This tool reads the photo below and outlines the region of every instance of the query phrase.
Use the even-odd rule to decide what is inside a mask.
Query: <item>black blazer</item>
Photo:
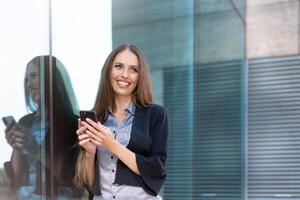
[[[130,140],[127,148],[134,152],[136,155],[137,166],[141,175],[138,175],[131,171],[122,161],[118,160],[117,165],[115,182],[116,184],[138,186],[142,187],[145,191],[151,195],[156,196],[160,190],[166,177],[165,165],[167,154],[167,141],[169,130],[169,120],[168,115],[164,107],[154,104],[152,104],[146,107],[136,107],[135,115],[133,121]],[[92,193],[95,195],[101,195],[100,186],[100,177],[98,167],[97,155],[96,158],[96,171],[95,173],[96,177]]]

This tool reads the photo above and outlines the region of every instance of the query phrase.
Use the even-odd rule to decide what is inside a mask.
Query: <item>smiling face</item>
[[[114,91],[115,95],[116,98],[121,97],[127,97],[132,98],[133,93],[137,85],[139,78],[139,62],[137,56],[133,53],[127,49],[118,53],[113,62],[110,74],[110,79],[112,87]]]
[[[40,93],[39,70],[39,66],[35,63],[33,62],[29,64],[26,74],[26,88],[31,96],[35,103],[38,103],[40,99]]]

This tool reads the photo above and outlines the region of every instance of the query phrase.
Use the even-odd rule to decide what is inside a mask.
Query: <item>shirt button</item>
[[[115,157],[111,156],[111,160],[112,159]]]
[[[115,134],[116,132],[114,129],[113,133]]]
[[[117,197],[113,196],[113,200],[114,199]]]
[[[113,174],[115,172],[113,168],[112,170]]]

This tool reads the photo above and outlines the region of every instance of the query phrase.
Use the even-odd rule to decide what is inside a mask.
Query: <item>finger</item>
[[[86,131],[87,135],[91,138],[89,139],[98,140],[102,140],[103,138],[102,139],[101,134],[98,134],[98,135],[91,132],[91,131],[88,130]]]
[[[97,146],[99,146],[103,147],[103,145],[102,141],[98,141],[93,139],[90,139],[90,143],[91,142]]]
[[[23,143],[23,139],[19,137],[16,137],[14,140],[14,141],[19,143]]]
[[[28,139],[29,133],[28,135],[28,130],[24,127],[20,125],[16,124],[16,126],[14,126],[13,131],[14,129],[13,134],[14,135],[15,135],[19,137],[21,137],[27,139]]]
[[[87,143],[91,141],[90,140],[89,137],[88,139],[83,140],[79,142],[80,147],[81,146],[83,146]]]
[[[9,124],[8,124],[7,128],[6,126],[5,132],[6,134],[16,125],[11,123]]]
[[[78,120],[78,130],[81,126],[81,121],[79,117]]]
[[[98,130],[93,127],[93,126],[88,123],[84,122],[82,122],[87,129],[88,130],[89,130],[95,134],[100,131],[98,131]]]
[[[78,140],[81,141],[86,139],[90,137],[89,136],[88,134],[83,134],[78,136]]]
[[[14,131],[17,131],[16,125],[11,125],[11,126],[5,129],[6,138],[7,137],[8,137],[13,134]]]
[[[77,135],[85,134],[83,133],[88,129],[84,126],[81,126],[78,130],[77,128],[76,134],[77,132]]]
[[[11,130],[7,132],[6,133],[6,140],[10,140],[10,138],[15,134],[13,132],[15,131]]]
[[[103,134],[111,134],[111,130],[107,127],[106,127],[99,122],[97,123],[91,120],[90,121],[88,121],[92,123],[94,128],[98,130],[98,132],[101,132]]]
[[[87,119],[87,120],[93,127],[99,131],[103,132],[104,133],[110,133],[110,129],[107,127],[103,125],[99,122],[97,123],[90,119]]]
[[[14,131],[14,135],[18,137],[24,138],[28,138],[25,136],[28,136],[28,134],[24,134],[24,132],[17,130],[19,131]]]
[[[86,126],[85,123],[87,122],[83,121],[80,121],[80,126]]]
[[[21,143],[16,142],[15,144],[14,142],[13,146],[12,144],[13,148],[20,148],[20,149],[24,148],[24,145]]]
[[[7,136],[7,141],[9,144],[13,144],[16,137],[17,137],[15,133],[14,132],[16,131],[12,132],[9,136],[8,138]]]
[[[24,146],[23,141],[23,140],[19,138],[15,138],[15,139],[10,142],[12,143],[10,143],[12,147],[21,147],[22,146],[23,147]]]
[[[92,120],[88,118],[87,117],[87,122],[90,124],[96,129],[102,132],[106,132],[110,131],[107,127],[103,126],[100,122],[97,123]]]
[[[28,140],[23,136],[25,135],[21,132],[17,131],[12,131],[8,138],[7,139],[8,143],[11,144],[15,142],[16,140],[21,141]]]

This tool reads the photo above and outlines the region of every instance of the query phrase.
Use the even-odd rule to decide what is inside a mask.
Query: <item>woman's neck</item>
[[[115,112],[122,112],[129,106],[132,101],[132,98],[130,97],[119,97],[121,96],[115,98],[115,103],[116,109],[115,107]]]

